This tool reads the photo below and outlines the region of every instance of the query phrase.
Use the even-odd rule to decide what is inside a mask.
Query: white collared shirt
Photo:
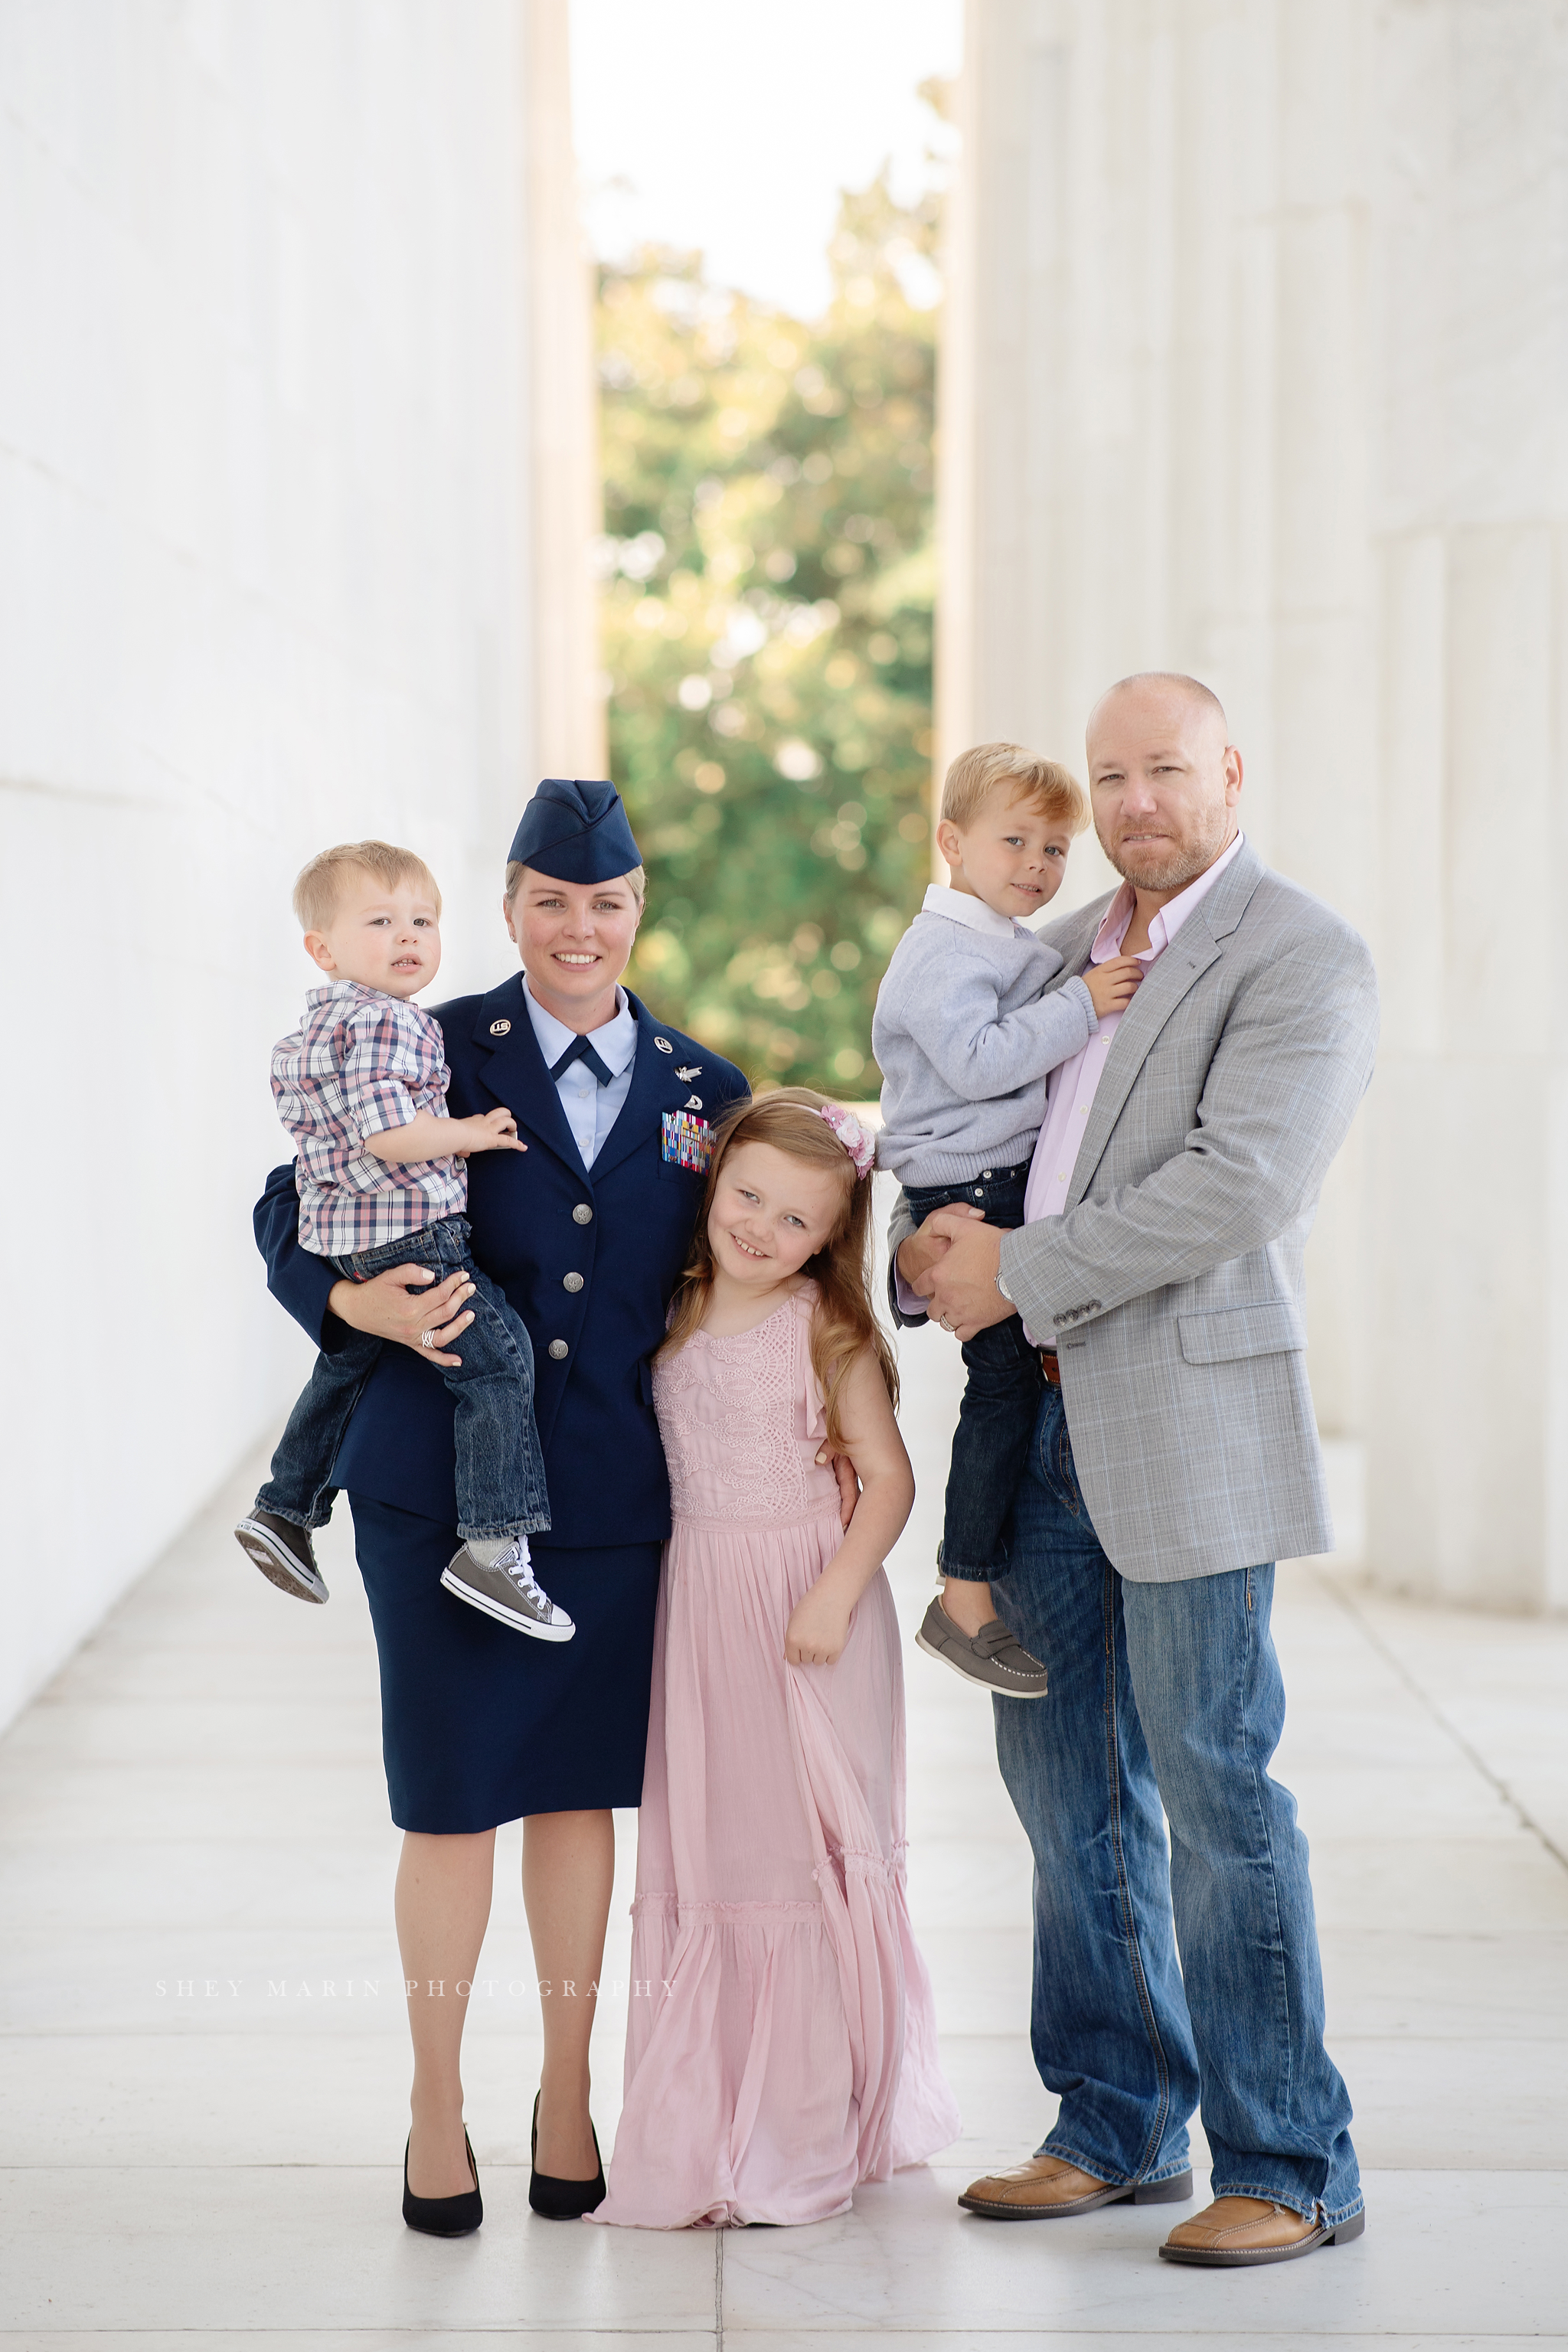
[[[942,916],[978,932],[1004,938],[1012,937],[1016,931],[1026,931],[1026,927],[994,910],[977,896],[933,882],[926,889],[921,911]]]
[[[637,1021],[624,991],[616,990],[616,1012],[610,1021],[590,1034],[594,1050],[613,1074],[609,1084],[602,1086],[582,1058],[574,1063],[553,1081],[568,1124],[585,1168],[591,1168],[629,1094],[637,1039]],[[546,1068],[550,1070],[572,1045],[577,1033],[565,1026],[536,1002],[525,973],[523,980],[524,1000]]]

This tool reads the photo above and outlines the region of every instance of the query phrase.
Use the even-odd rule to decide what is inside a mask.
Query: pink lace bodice
[[[674,1356],[660,1358],[654,1366],[654,1399],[668,1467],[674,1519],[761,1527],[814,1519],[838,1509],[838,1490],[832,1468],[817,1468],[814,1458],[826,1431],[820,1394],[810,1363],[809,1331],[816,1289],[809,1284],[764,1321],[736,1336],[718,1338],[700,1329]]]

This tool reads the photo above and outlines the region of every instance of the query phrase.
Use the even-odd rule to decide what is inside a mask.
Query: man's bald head
[[[1226,715],[1217,697],[1201,681],[1181,673],[1152,672],[1123,677],[1101,695],[1089,715],[1086,744],[1096,834],[1112,865],[1140,891],[1171,896],[1208,866],[1235,834],[1234,808],[1243,782],[1240,756],[1227,740]]]
[[[1223,706],[1211,688],[1198,679],[1183,673],[1156,671],[1129,675],[1104,690],[1090,713],[1086,732],[1092,737],[1098,717],[1114,698],[1134,694],[1142,700],[1187,703],[1194,711],[1218,727],[1222,740],[1228,740],[1228,725]]]

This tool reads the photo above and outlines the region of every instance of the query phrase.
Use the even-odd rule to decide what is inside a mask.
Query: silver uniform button
[[[592,1206],[585,1202],[580,1202],[574,1207],[571,1213],[574,1222],[580,1225],[584,1225],[592,1221],[594,1213]]]
[[[569,1293],[578,1293],[584,1287],[584,1278],[579,1272],[568,1272],[563,1278],[563,1287]]]
[[[568,1353],[568,1344],[564,1339],[557,1339],[549,1343],[547,1353],[551,1359],[558,1361],[564,1359]]]

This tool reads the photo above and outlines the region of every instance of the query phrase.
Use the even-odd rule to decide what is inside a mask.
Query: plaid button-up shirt
[[[344,981],[309,991],[304,1024],[274,1047],[270,1077],[279,1115],[296,1142],[300,1243],[314,1255],[341,1258],[405,1236],[467,1207],[467,1169],[462,1158],[389,1163],[364,1150],[364,1139],[405,1125],[420,1110],[445,1117],[448,1074],[440,1024],[412,1003]]]

